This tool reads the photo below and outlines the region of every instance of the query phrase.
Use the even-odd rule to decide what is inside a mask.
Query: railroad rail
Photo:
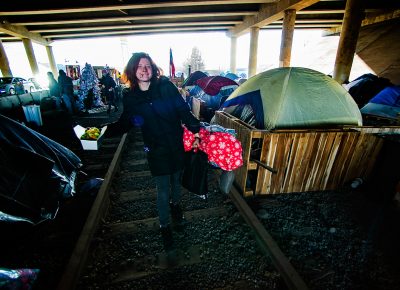
[[[282,287],[282,280],[288,289],[308,289],[306,284],[279,248],[277,244],[258,220],[256,216],[237,191],[233,189],[228,197],[218,192],[217,187],[218,170],[210,174],[211,192],[207,200],[203,200],[191,193],[184,191],[182,203],[186,209],[185,215],[189,222],[184,234],[174,231],[177,238],[177,250],[172,254],[163,252],[155,204],[156,194],[144,155],[141,149],[143,144],[137,131],[133,136],[123,135],[115,153],[79,238],[59,283],[57,289],[90,289],[107,285],[106,289],[125,289],[131,287],[145,286],[153,276],[159,277],[175,271],[177,276],[184,275],[180,279],[183,285],[173,282],[176,287],[183,286],[187,283],[203,283],[204,288],[208,288],[196,274],[192,278],[179,272],[181,268],[200,265],[203,270],[191,269],[192,274],[198,271],[215,271],[213,264],[218,259],[221,273],[227,273],[226,281],[221,282],[209,272],[209,282],[217,286],[240,285],[247,287],[255,287],[247,281],[252,274],[255,282],[271,289]],[[246,260],[262,272],[247,274],[247,279],[239,274],[234,282],[229,275],[237,265],[229,264],[230,257],[223,256],[224,251],[239,255],[237,251],[249,251],[240,263],[246,264]],[[208,243],[207,237],[203,240],[192,232],[202,232],[209,227],[207,234],[212,241]],[[117,254],[118,250],[112,244],[121,243],[121,248],[130,248]],[[232,242],[224,243],[233,234],[229,231],[236,232],[236,237],[232,238]],[[140,237],[149,236],[151,240],[135,238],[131,235]],[[109,260],[112,250],[117,260]],[[213,248],[218,248],[218,252],[213,252]],[[145,249],[146,242],[150,250]],[[145,208],[142,214],[140,208]],[[230,225],[233,219],[235,225]],[[247,222],[242,224],[238,220]]]

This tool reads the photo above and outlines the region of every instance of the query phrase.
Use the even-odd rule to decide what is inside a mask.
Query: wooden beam
[[[400,10],[398,9],[393,11],[372,16],[365,18],[361,23],[361,27],[362,27],[374,24],[379,23],[390,20],[400,18]],[[342,26],[337,26],[339,27],[334,27],[324,31],[322,36],[328,36],[338,34],[342,31]]]
[[[219,27],[185,27],[179,28],[181,27],[171,28],[149,29],[136,30],[116,31],[105,31],[93,32],[74,34],[53,34],[46,36],[53,39],[55,38],[59,38],[84,37],[99,36],[120,35],[132,34],[148,33],[171,32],[196,31],[200,31],[225,30],[230,27],[224,26]]]
[[[178,27],[183,25],[186,26],[200,26],[204,27],[214,25],[234,25],[241,22],[239,21],[212,21],[208,22],[198,21],[196,22],[178,22],[164,23],[144,24],[122,25],[99,26],[85,27],[62,28],[50,29],[43,29],[31,30],[31,32],[40,33],[66,32],[83,31],[89,31],[110,30],[116,30],[114,29],[126,30],[144,28],[172,27]]]
[[[4,21],[0,23],[0,31],[5,33],[22,39],[26,38],[31,40],[39,44],[45,45],[49,45],[50,43],[39,34],[30,32],[24,27],[22,26],[18,26],[10,24]]]
[[[282,29],[282,33],[281,42],[279,62],[279,67],[288,67],[290,66],[293,37],[295,26],[296,15],[296,11],[294,10],[286,10],[284,14],[284,21]]]
[[[236,12],[223,12],[191,13],[161,14],[152,15],[136,16],[111,17],[101,18],[83,18],[68,20],[39,21],[29,22],[17,22],[12,24],[16,25],[33,26],[33,25],[68,24],[95,23],[114,22],[121,22],[139,20],[149,20],[156,19],[154,20],[165,19],[172,19],[193,18],[216,17],[239,16],[254,15],[258,12],[250,11],[238,11]]]
[[[136,4],[118,5],[100,6],[92,7],[94,6],[75,8],[63,8],[57,9],[35,10],[4,11],[0,11],[0,16],[28,15],[60,14],[71,13],[86,13],[104,11],[132,10],[139,9],[146,9],[178,7],[204,6],[217,5],[257,4],[275,3],[280,0],[210,0],[206,1],[202,0],[203,1],[185,1],[167,2],[145,3],[147,2]]]
[[[348,81],[353,61],[357,43],[360,27],[361,29],[361,23],[364,17],[364,11],[363,0],[348,0],[346,3],[346,12],[344,16],[343,23],[343,29],[340,35],[339,44],[337,51],[333,73],[333,77],[338,83],[342,84],[347,81]]]
[[[253,76],[257,73],[257,59],[259,31],[260,29],[257,27],[252,27],[250,33],[250,42],[249,57],[248,76],[249,78]]]
[[[250,27],[262,27],[267,25],[273,22],[283,18],[285,10],[292,9],[298,11],[318,2],[320,0],[282,0],[278,2],[273,4],[263,4],[257,15],[251,16],[246,16],[242,24],[239,24],[230,30],[230,34],[234,36],[239,36],[249,31]]]
[[[39,70],[36,58],[34,52],[31,40],[27,38],[23,38],[22,41],[26,52],[33,76],[37,77],[39,74]]]
[[[2,43],[1,39],[0,42],[0,69],[2,73],[2,76],[7,77],[12,77],[12,72],[9,63],[7,55]]]
[[[236,69],[237,63],[236,65],[237,49],[237,39],[238,38],[234,37],[229,38],[231,39],[230,44],[231,42],[230,51],[230,72],[235,73],[236,73]]]

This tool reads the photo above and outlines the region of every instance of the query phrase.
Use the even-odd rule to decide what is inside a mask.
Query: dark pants
[[[112,111],[111,110],[111,106],[113,105],[117,111],[118,108],[115,101],[115,96],[114,91],[110,91],[106,94],[108,105],[108,112]]]
[[[157,187],[157,206],[159,217],[160,225],[164,227],[168,225],[170,220],[169,216],[170,212],[170,207],[169,203],[171,202],[176,205],[179,204],[181,197],[181,185],[180,183],[181,171],[176,172],[176,173],[169,175],[156,176],[155,179]]]

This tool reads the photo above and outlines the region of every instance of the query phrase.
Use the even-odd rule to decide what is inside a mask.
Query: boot
[[[174,244],[172,234],[172,232],[169,226],[165,226],[167,227],[160,227],[161,234],[163,241],[164,250],[166,251],[170,251],[174,249]]]
[[[171,212],[171,216],[175,226],[177,230],[182,230],[186,223],[187,223],[182,211],[182,210],[179,204],[177,205],[172,204],[174,203],[170,203]]]

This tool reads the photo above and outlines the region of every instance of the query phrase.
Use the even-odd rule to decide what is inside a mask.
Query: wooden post
[[[37,76],[39,74],[39,70],[37,62],[35,56],[31,40],[27,38],[23,38],[22,40],[25,48],[26,53],[28,57],[33,76]]]
[[[279,67],[290,67],[291,53],[293,38],[295,24],[296,14],[296,10],[292,9],[288,10],[285,10],[283,22],[281,41],[280,54],[279,63]]]
[[[249,60],[248,77],[254,76],[256,74],[257,62],[258,39],[258,37],[260,28],[258,27],[252,27],[250,33],[250,43]]]
[[[237,37],[233,36],[231,36],[231,40],[230,57],[230,72],[235,73],[236,73],[236,63],[237,45]]]
[[[356,48],[359,32],[364,14],[363,0],[347,0],[346,5],[345,12],[343,20],[342,29],[340,35],[339,45],[336,56],[334,69],[333,74],[333,78],[341,84],[342,84],[348,81]]]
[[[12,73],[10,68],[8,59],[4,48],[1,39],[0,42],[0,69],[4,77],[12,77]]]
[[[46,51],[48,56],[50,67],[51,70],[53,74],[56,79],[58,78],[58,71],[56,63],[52,49],[52,46],[46,46]]]

